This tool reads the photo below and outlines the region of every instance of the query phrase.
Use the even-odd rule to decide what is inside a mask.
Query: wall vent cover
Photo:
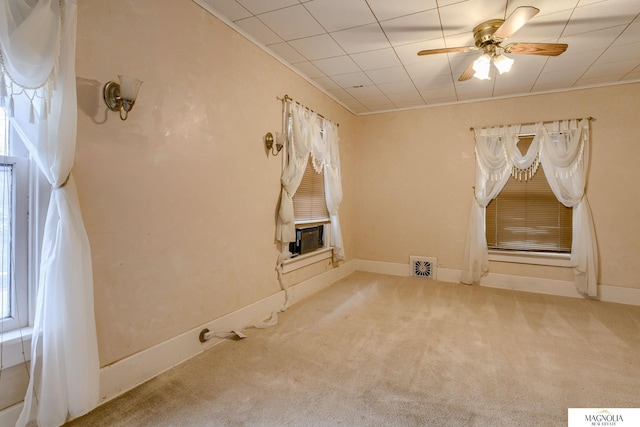
[[[410,256],[410,266],[412,271],[411,275],[417,277],[425,278],[435,280],[436,278],[437,263],[437,259],[432,257]]]

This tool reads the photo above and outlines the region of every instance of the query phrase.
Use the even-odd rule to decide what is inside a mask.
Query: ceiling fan
[[[471,46],[435,49],[418,51],[419,56],[425,55],[482,50],[483,54],[471,63],[457,80],[464,81],[474,76],[481,79],[489,79],[490,64],[493,63],[501,74],[510,70],[513,60],[502,53],[553,56],[561,55],[567,48],[568,44],[544,43],[512,43],[504,45],[502,43],[517,31],[539,12],[537,8],[529,6],[520,6],[506,20],[494,19],[479,24],[473,30],[475,46]]]

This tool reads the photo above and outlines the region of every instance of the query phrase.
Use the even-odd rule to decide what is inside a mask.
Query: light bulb
[[[474,77],[483,80],[489,80],[490,78],[489,73],[490,69],[491,57],[487,54],[482,54],[479,58],[475,60],[472,67],[475,72]]]
[[[493,59],[494,66],[496,67],[500,74],[510,71],[511,68],[514,61],[514,60],[508,57],[503,54],[502,54],[495,56]]]

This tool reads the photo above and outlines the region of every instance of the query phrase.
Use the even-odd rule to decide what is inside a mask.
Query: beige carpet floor
[[[67,426],[511,426],[566,426],[568,407],[613,408],[640,406],[640,307],[512,291],[358,272],[282,312],[278,326],[266,329],[247,329],[247,339],[225,342],[96,409]]]

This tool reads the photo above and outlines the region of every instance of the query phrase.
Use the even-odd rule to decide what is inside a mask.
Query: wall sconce
[[[265,136],[265,143],[267,150],[270,150],[273,156],[277,156],[280,151],[281,151],[283,147],[283,143],[281,141],[279,137],[277,141],[276,140],[275,147],[276,151],[274,153],[274,138],[272,133],[268,132]]]
[[[126,120],[128,116],[128,112],[133,108],[139,89],[143,82],[135,78],[119,75],[119,84],[112,81],[108,82],[104,87],[103,94],[104,100],[108,108],[113,111],[119,111],[121,120]]]

